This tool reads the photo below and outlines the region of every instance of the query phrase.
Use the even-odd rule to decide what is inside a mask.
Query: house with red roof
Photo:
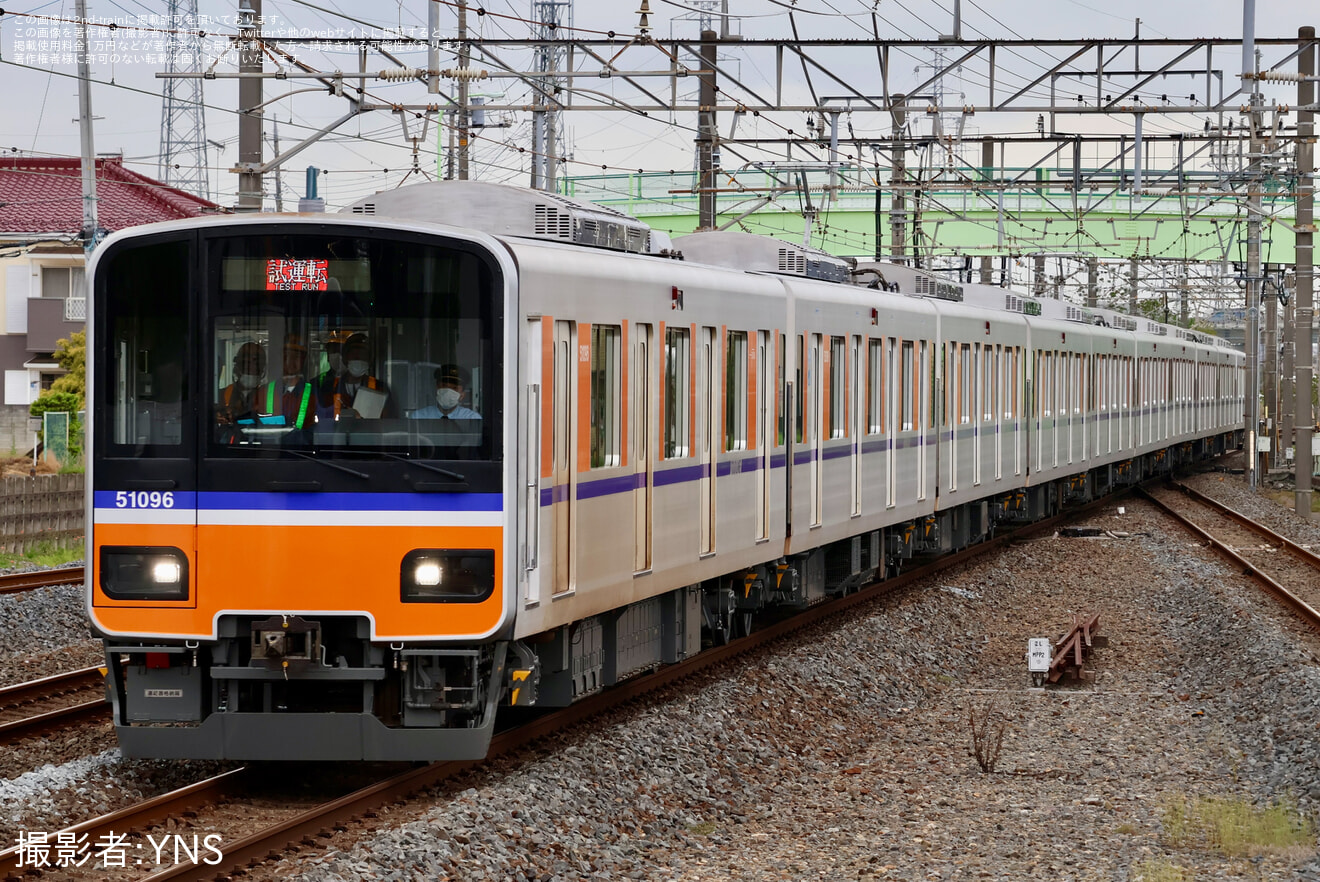
[[[64,371],[52,357],[58,341],[86,326],[85,255],[81,236],[83,213],[80,157],[0,156],[0,321],[0,368],[4,376],[3,401],[0,410],[0,449],[27,450],[33,441],[28,425],[28,406]],[[220,212],[220,206],[126,168],[121,157],[96,158],[96,178],[98,226],[107,233],[137,225]]]

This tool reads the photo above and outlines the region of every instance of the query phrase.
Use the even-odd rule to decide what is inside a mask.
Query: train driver
[[[463,404],[467,386],[468,372],[455,364],[442,364],[434,373],[436,384],[436,404],[415,410],[410,414],[410,418],[419,419],[478,420],[482,418],[479,413]]]
[[[291,333],[285,338],[282,353],[282,374],[279,382],[272,380],[258,395],[257,409],[262,416],[283,416],[284,425],[305,429],[310,428],[316,419],[316,397],[312,384],[306,381],[304,374],[307,350],[300,337]]]
[[[253,411],[254,395],[264,379],[266,367],[266,356],[263,347],[255,341],[249,341],[239,347],[233,360],[233,371],[234,381],[220,391],[217,413],[217,421],[223,424],[231,424],[237,416]]]
[[[369,373],[369,347],[367,337],[360,333],[353,333],[342,345],[342,360],[343,372],[337,375],[325,375],[320,390],[320,410],[317,418],[323,420],[337,420],[343,417],[388,418],[393,416],[389,390],[385,383]]]

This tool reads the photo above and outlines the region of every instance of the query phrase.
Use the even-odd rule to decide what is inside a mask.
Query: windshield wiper
[[[452,479],[457,482],[468,483],[465,475],[453,471],[412,459],[383,451],[367,450],[357,450],[350,448],[338,448],[336,452],[364,456],[381,456],[426,470]]]
[[[369,480],[372,477],[368,474],[334,462],[330,460],[322,459],[311,454],[288,448],[282,448],[282,451],[304,459],[318,463],[322,465],[360,478]]]

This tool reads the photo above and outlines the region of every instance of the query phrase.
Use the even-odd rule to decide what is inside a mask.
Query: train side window
[[[867,411],[866,418],[868,434],[875,434],[884,432],[883,387],[883,351],[881,339],[868,340],[867,391]]]
[[[775,368],[777,379],[775,390],[775,423],[779,426],[775,443],[776,449],[784,445],[784,405],[788,403],[784,399],[784,379],[785,363],[788,359],[788,338],[783,334],[779,334],[779,345],[775,346]]]
[[[902,398],[901,427],[902,431],[912,431],[915,427],[914,413],[915,399],[915,366],[914,362],[915,354],[914,343],[910,341],[903,341],[902,346],[901,369],[901,377],[900,382]]]
[[[669,459],[685,458],[691,454],[689,449],[691,409],[691,379],[690,375],[691,355],[689,330],[685,328],[666,328],[665,366],[665,412],[664,458]]]
[[[796,363],[795,408],[795,433],[796,443],[800,444],[804,442],[805,414],[805,395],[804,370],[806,347],[805,335],[798,335],[798,350]]]
[[[830,405],[828,435],[831,439],[844,437],[846,433],[846,398],[847,384],[846,337],[834,336],[830,338]]]
[[[591,331],[590,409],[591,429],[590,463],[592,468],[618,466],[621,461],[621,428],[620,424],[621,404],[620,359],[621,326],[593,325]]]
[[[725,440],[725,451],[746,450],[748,433],[748,340],[746,332],[729,331],[726,339]]]

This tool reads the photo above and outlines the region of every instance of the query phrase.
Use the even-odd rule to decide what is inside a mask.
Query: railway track
[[[1320,629],[1320,558],[1313,551],[1277,534],[1227,506],[1183,484],[1172,482],[1163,489],[1143,488],[1141,492],[1149,499],[1258,581],[1313,628]]]
[[[55,569],[0,575],[0,594],[19,593],[37,588],[71,584],[81,584],[84,580],[84,567],[67,567]]]
[[[0,852],[0,878],[104,879],[105,867],[97,863],[96,845],[108,836],[122,837],[128,861],[123,877],[150,881],[226,879],[250,866],[328,843],[330,837],[371,816],[378,807],[410,798],[485,761],[434,763],[386,776],[330,800],[300,807],[282,790],[283,800],[267,798],[272,778],[284,778],[268,766],[260,773],[245,767],[48,835],[52,843],[59,839],[87,842],[83,867],[35,867],[18,846]],[[1050,530],[1121,499],[1120,493],[996,537],[988,541],[913,568],[903,574],[818,605],[788,619],[772,623],[745,637],[706,651],[696,657],[626,681],[610,689],[495,735],[487,758],[517,754],[537,740],[572,727],[647,694],[709,670],[882,595],[997,551],[1010,543]],[[185,834],[184,861],[151,861],[159,840]],[[213,852],[205,850],[205,836],[215,836]],[[196,861],[190,859],[189,845],[199,845]],[[134,870],[134,859],[149,858]]]
[[[76,724],[108,713],[108,706],[103,694],[103,676],[99,667],[89,667],[36,680],[0,688],[0,744],[9,743],[34,734]]]

